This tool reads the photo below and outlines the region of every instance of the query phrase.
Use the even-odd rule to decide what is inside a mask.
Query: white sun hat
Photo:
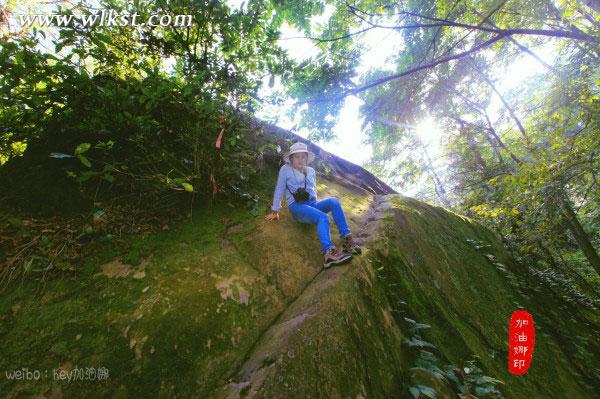
[[[296,142],[291,146],[289,151],[285,154],[284,154],[283,158],[286,163],[290,163],[290,155],[301,152],[306,152],[308,155],[307,163],[311,163],[315,158],[315,154],[313,152],[309,151],[306,144],[301,142]]]

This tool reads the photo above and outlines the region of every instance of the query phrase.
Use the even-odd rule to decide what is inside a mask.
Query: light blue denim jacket
[[[279,211],[281,208],[281,203],[285,192],[287,201],[288,206],[295,201],[291,192],[295,192],[300,187],[304,187],[304,181],[305,175],[287,163],[281,166],[274,194],[273,200],[272,211]],[[316,171],[311,167],[307,165],[306,188],[311,199],[317,200],[316,185]]]

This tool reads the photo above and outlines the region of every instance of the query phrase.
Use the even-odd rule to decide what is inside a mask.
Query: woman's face
[[[292,166],[298,169],[300,169],[305,166],[306,166],[308,157],[308,154],[304,152],[299,152],[301,153],[296,153],[291,155],[290,157],[292,162]]]

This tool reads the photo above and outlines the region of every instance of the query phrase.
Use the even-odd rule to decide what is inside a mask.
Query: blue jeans
[[[325,254],[327,250],[334,245],[330,237],[330,229],[328,212],[331,211],[339,232],[339,237],[343,238],[351,233],[350,229],[347,224],[343,210],[337,197],[330,197],[317,202],[313,197],[309,201],[300,203],[296,202],[292,202],[288,207],[294,219],[302,223],[306,223],[317,224],[317,233],[322,246],[322,253]]]

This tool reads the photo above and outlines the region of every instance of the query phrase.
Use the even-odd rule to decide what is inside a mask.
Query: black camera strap
[[[306,191],[306,180],[307,182],[306,178],[308,173],[308,169],[306,169],[306,173],[304,177],[304,188]],[[289,190],[291,194],[294,195],[294,193],[292,193],[287,184],[286,182],[286,186],[288,190],[288,192]],[[293,171],[293,172],[295,176],[295,171]],[[293,167],[292,168],[293,170]]]

